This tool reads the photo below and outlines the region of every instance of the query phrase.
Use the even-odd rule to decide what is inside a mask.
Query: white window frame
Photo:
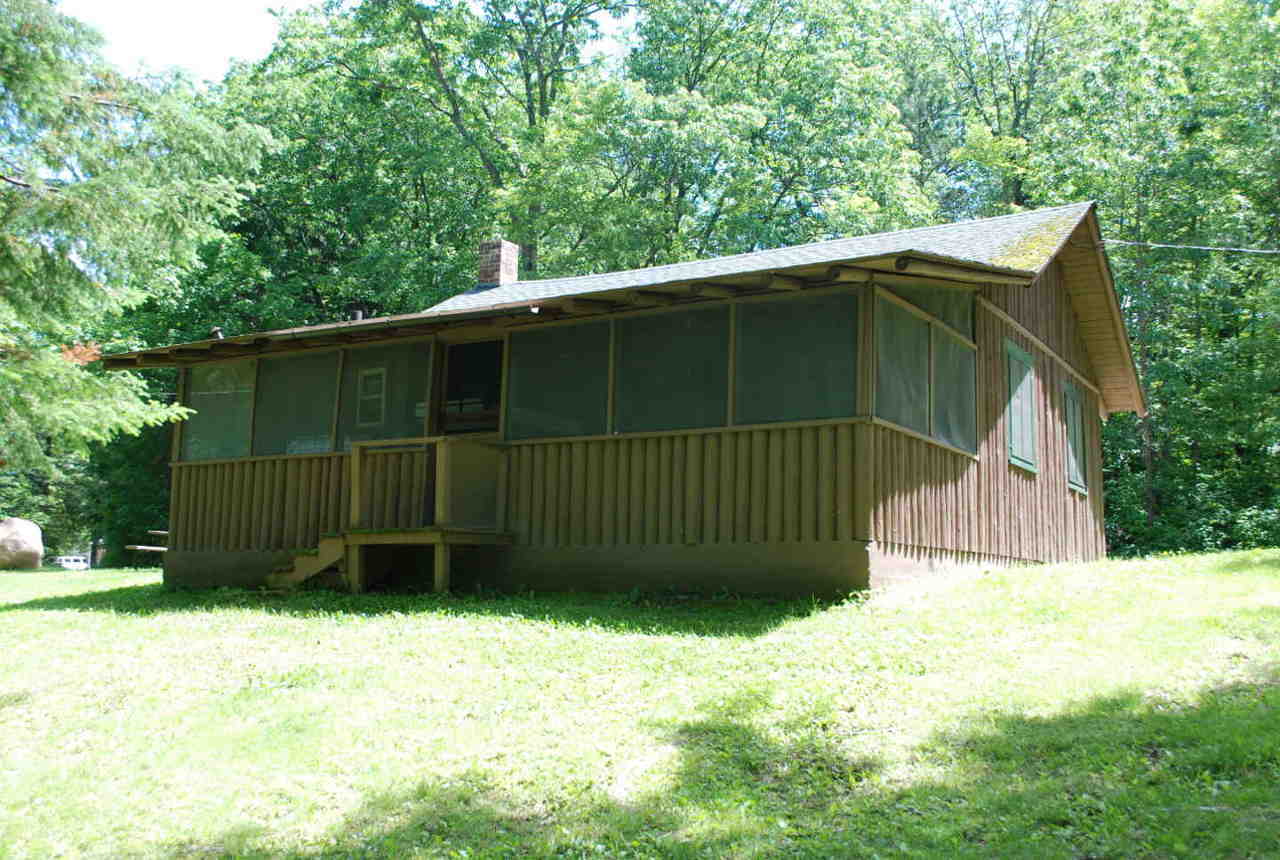
[[[356,404],[356,428],[368,428],[382,426],[386,421],[386,398],[387,390],[386,371],[385,367],[363,369],[359,372],[357,380]],[[379,403],[378,420],[373,422],[360,420],[363,414],[363,406],[366,401],[372,400],[376,397]],[[377,376],[381,381],[381,391],[376,395],[365,394],[366,380]]]

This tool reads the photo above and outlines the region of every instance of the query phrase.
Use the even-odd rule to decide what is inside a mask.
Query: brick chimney
[[[495,239],[482,242],[479,247],[478,285],[481,289],[513,283],[518,280],[519,245],[500,239]]]

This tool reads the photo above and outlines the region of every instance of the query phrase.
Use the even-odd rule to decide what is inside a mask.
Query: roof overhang
[[[284,329],[183,343],[104,356],[104,366],[109,370],[172,367],[274,353],[422,336],[489,320],[533,323],[547,317],[596,314],[655,306],[693,303],[772,291],[795,291],[832,283],[878,283],[886,285],[919,285],[924,283],[970,289],[987,284],[1028,287],[1034,280],[1036,272],[986,265],[913,250],[893,254],[742,273],[695,281],[683,280],[659,281],[639,287],[593,289],[573,294],[495,304],[476,309],[432,311]]]

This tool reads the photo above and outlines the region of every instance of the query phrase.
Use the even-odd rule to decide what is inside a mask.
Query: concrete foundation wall
[[[165,553],[164,584],[170,588],[259,587],[264,585],[268,574],[276,568],[292,564],[293,553],[286,551],[221,551],[217,550],[183,551],[171,551]]]
[[[868,586],[867,544],[857,541],[802,544],[659,545],[547,548],[512,546],[505,554],[494,585],[500,588],[546,590],[614,591],[675,589],[705,591],[725,589],[735,593],[840,596]]]

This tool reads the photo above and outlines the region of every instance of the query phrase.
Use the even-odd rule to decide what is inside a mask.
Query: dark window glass
[[[629,432],[723,426],[726,421],[728,389],[728,309],[723,307],[704,310],[664,313],[621,319],[616,322],[616,431]]]
[[[510,341],[507,435],[513,439],[604,434],[607,428],[610,327],[607,322],[580,325],[556,326],[513,334]]]
[[[445,388],[441,408],[442,427],[445,433],[497,431],[501,398],[501,381],[503,345],[501,341],[486,341],[449,346],[447,355]]]
[[[735,370],[735,422],[745,424],[851,416],[854,412],[856,387],[857,297],[848,293],[816,297],[741,303],[738,307]]]
[[[338,428],[338,449],[348,451],[352,442],[374,440],[421,437],[425,434],[426,402],[430,371],[432,343],[420,341],[406,344],[352,348],[345,354]]]
[[[877,352],[875,404],[876,415],[886,420],[923,434],[929,434],[929,357],[930,327],[929,322],[888,300],[879,299],[876,311],[876,348]]]
[[[331,432],[334,415],[338,352],[324,352],[260,360],[254,419],[254,455],[318,453],[332,450]]]
[[[933,436],[939,440],[972,453],[976,453],[976,351],[935,325],[931,327],[933,340],[933,376],[932,399]]]
[[[195,414],[185,420],[182,432],[182,456],[184,460],[223,459],[248,456],[251,448],[250,428],[255,370],[253,360],[244,360],[191,367],[188,374],[186,390],[186,405],[195,410]]]
[[[974,292],[966,288],[952,287],[896,286],[887,287],[888,290],[941,320],[953,329],[969,338],[973,337]]]

